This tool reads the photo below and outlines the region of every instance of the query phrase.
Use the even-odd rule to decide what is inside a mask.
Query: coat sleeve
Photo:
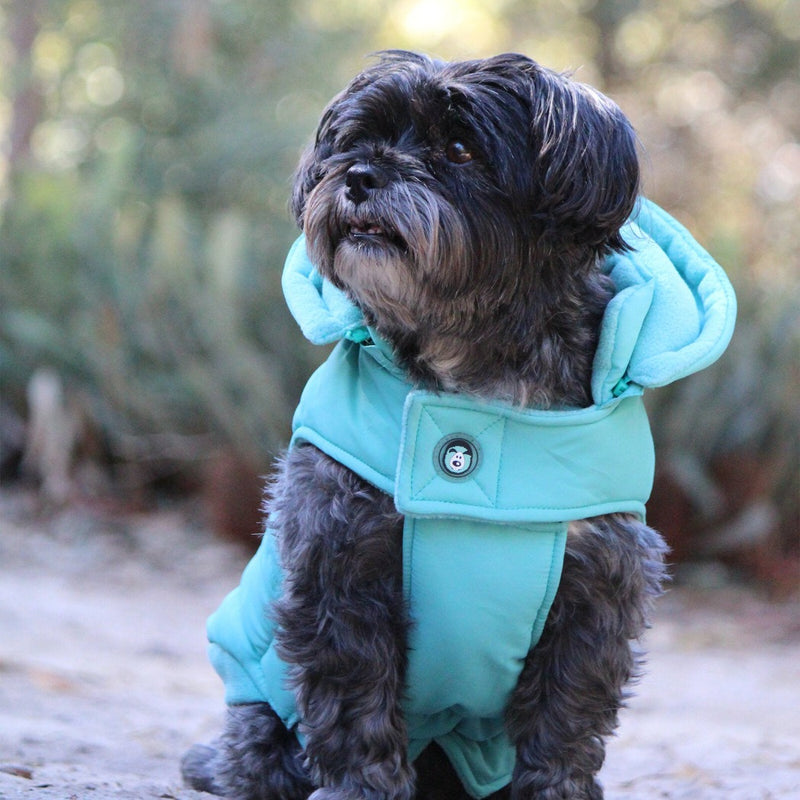
[[[227,704],[240,704],[266,701],[274,705],[285,705],[291,695],[286,688],[286,667],[276,656],[274,638],[274,623],[270,613],[271,602],[279,596],[282,576],[273,533],[268,529],[258,550],[243,572],[240,585],[231,592],[208,620],[207,627],[210,660],[225,684]]]

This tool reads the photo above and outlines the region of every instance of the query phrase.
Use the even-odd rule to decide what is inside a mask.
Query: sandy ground
[[[186,512],[168,511],[139,517],[73,510],[46,517],[35,514],[29,496],[0,492],[0,799],[44,798],[105,800],[115,798],[198,800],[210,797],[182,788],[178,771],[179,756],[194,742],[212,739],[223,717],[222,688],[204,656],[204,619],[239,578],[244,554],[213,539],[201,526],[188,525]],[[611,745],[603,777],[609,800],[800,798],[800,603],[774,605],[741,588],[698,589],[675,588],[659,605],[657,622],[648,637],[650,665]]]

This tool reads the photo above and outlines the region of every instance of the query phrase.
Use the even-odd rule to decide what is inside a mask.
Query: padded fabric
[[[652,203],[642,199],[637,217],[622,232],[632,250],[610,257],[603,266],[618,288],[603,319],[592,379],[594,405],[586,409],[537,412],[451,394],[420,391],[405,380],[387,344],[365,325],[360,311],[346,295],[321,278],[306,254],[304,238],[297,239],[287,259],[283,282],[288,305],[309,341],[321,344],[339,342],[327,360],[309,379],[294,418],[292,446],[311,443],[393,497],[403,516],[404,589],[413,620],[404,711],[409,727],[409,756],[414,759],[431,740],[441,744],[470,795],[481,798],[510,782],[515,752],[504,730],[503,711],[529,649],[537,643],[560,579],[568,521],[621,510],[643,516],[655,469],[652,440],[641,396],[644,388],[661,386],[708,365],[723,352],[733,331],[736,299],[723,271],[677,222]],[[285,665],[277,655],[269,606],[281,591],[281,571],[273,533],[269,530],[240,583],[209,620],[210,657],[225,683],[228,703],[269,702],[288,726],[303,735]]]

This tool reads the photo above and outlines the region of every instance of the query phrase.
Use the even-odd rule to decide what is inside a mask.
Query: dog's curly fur
[[[636,205],[639,175],[635,135],[619,108],[599,93],[516,54],[450,64],[394,50],[384,54],[330,103],[296,175],[293,209],[319,272],[347,293],[388,343],[414,385],[540,408],[582,407],[591,403],[590,379],[600,320],[613,289],[598,267],[603,256],[626,247],[619,230]],[[362,800],[467,797],[439,748],[431,745],[413,765],[407,760],[405,724],[401,707],[410,621],[402,590],[402,519],[392,499],[310,445],[288,452],[272,487],[267,509],[276,520],[286,591],[274,611],[281,657],[289,664],[306,739],[304,750],[265,703],[230,708],[227,730],[214,747],[195,747],[184,760],[184,776],[193,786],[240,800]],[[631,516],[618,514],[571,524],[561,582],[539,644],[530,652],[507,710],[507,729],[518,754],[513,780],[497,797],[593,800],[604,796],[596,778],[604,758],[604,739],[614,730],[628,684],[640,668],[635,646],[664,577],[662,537]]]

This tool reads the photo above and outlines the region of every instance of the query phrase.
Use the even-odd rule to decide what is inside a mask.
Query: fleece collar
[[[592,391],[596,406],[635,391],[662,386],[709,366],[723,353],[731,337],[736,317],[736,297],[724,271],[680,223],[651,201],[641,197],[636,213],[623,228],[623,237],[632,250],[608,257],[603,267],[618,290],[605,311],[593,368]],[[344,293],[321,277],[307,255],[304,236],[299,237],[288,254],[282,280],[287,303],[307,339],[316,344],[329,344],[344,338],[359,342],[369,337],[361,312]]]

